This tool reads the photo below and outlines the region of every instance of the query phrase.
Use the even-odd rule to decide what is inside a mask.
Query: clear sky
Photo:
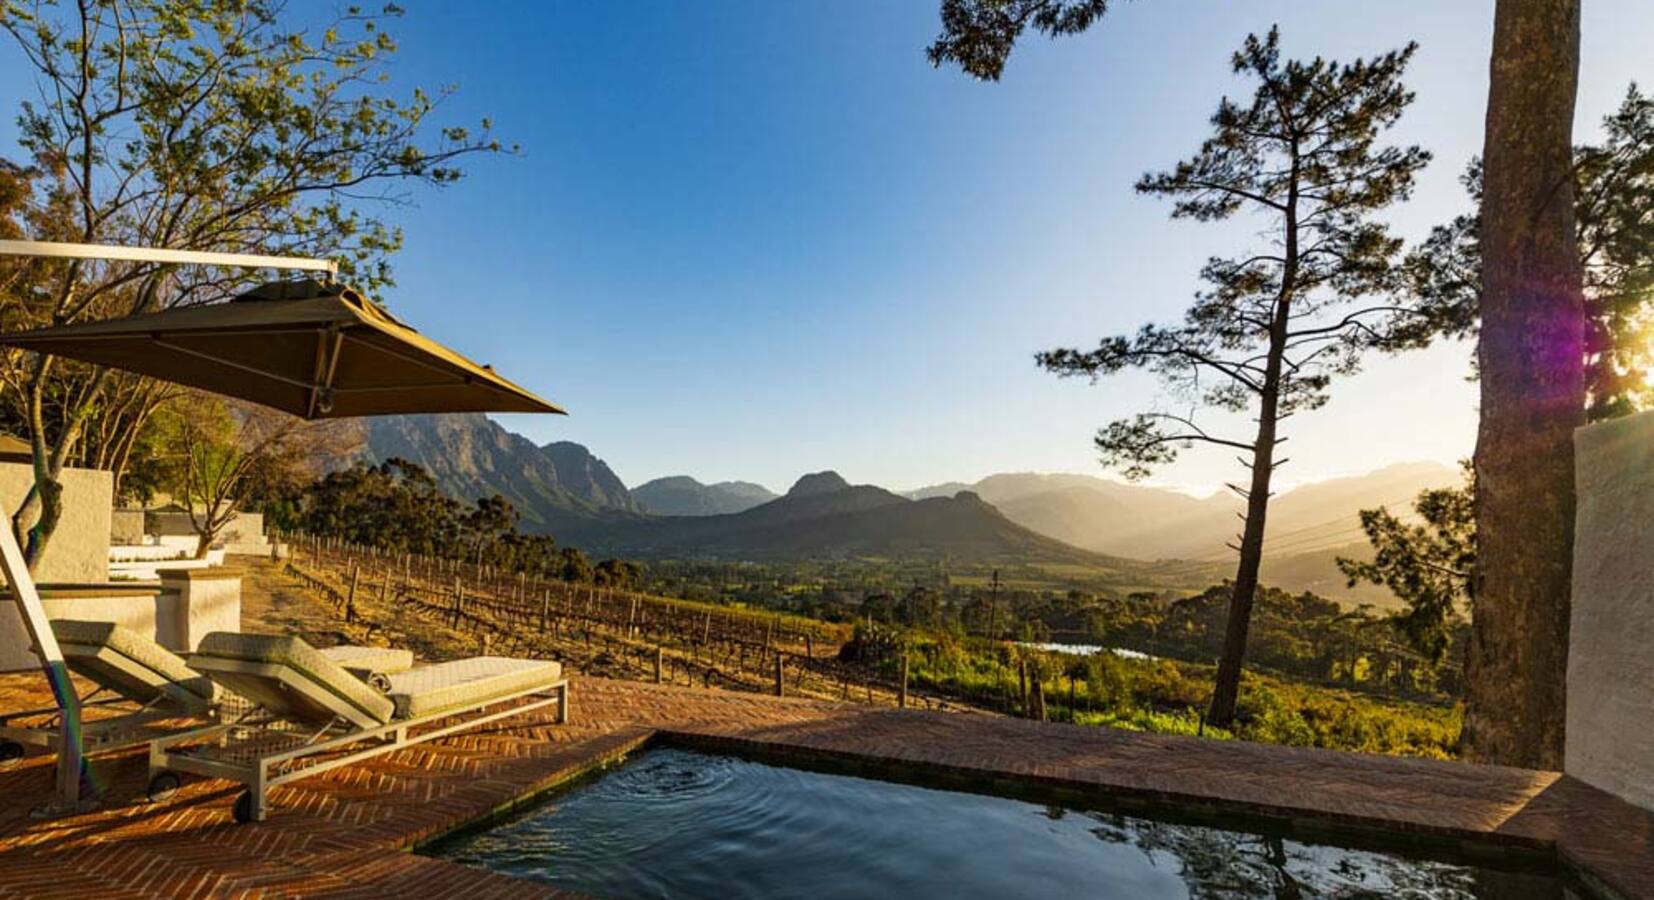
[[[466,180],[394,214],[408,234],[390,304],[420,328],[568,407],[571,417],[501,417],[502,423],[539,441],[568,439],[586,444],[629,484],[668,474],[758,481],[781,491],[802,472],[834,467],[851,480],[900,488],[1022,470],[1100,472],[1089,439],[1097,426],[1152,402],[1153,382],[1129,375],[1093,388],[1036,370],[1033,352],[1179,317],[1207,255],[1240,251],[1251,238],[1244,230],[1168,221],[1166,203],[1131,193],[1140,172],[1170,165],[1196,148],[1219,95],[1250,90],[1228,73],[1228,56],[1246,34],[1280,22],[1287,54],[1348,58],[1421,42],[1408,79],[1419,99],[1394,136],[1437,154],[1413,201],[1392,219],[1411,238],[1465,207],[1457,175],[1480,145],[1493,0],[1149,0],[1121,4],[1090,34],[1055,41],[1026,37],[998,85],[928,66],[922,51],[938,29],[935,0],[745,0],[457,3],[403,0],[397,82],[459,86],[444,118],[467,121],[486,115],[522,155],[475,161]],[[1376,360],[1320,411],[1292,419],[1288,481],[1305,481],[1415,459],[1457,460],[1473,448],[1475,385],[1466,383],[1468,347]],[[1633,79],[1654,83],[1654,12],[1644,0],[1586,0],[1578,137],[1589,140]],[[1156,477],[1161,483],[1211,487],[1238,474],[1230,454],[1197,450]],[[293,15],[335,5],[294,0]],[[18,62],[0,56],[0,77]]]

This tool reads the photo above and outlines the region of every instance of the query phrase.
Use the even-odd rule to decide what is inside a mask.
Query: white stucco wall
[[[160,605],[161,614],[156,623],[157,642],[180,652],[193,652],[207,633],[215,631],[239,632],[241,628],[241,578],[239,572],[216,569],[162,571],[160,579],[166,597],[177,596],[177,603]]]
[[[1586,427],[1576,432],[1576,480],[1578,491],[1568,677],[1565,770],[1570,775],[1648,809],[1654,809],[1654,689],[1654,411]]]
[[[108,556],[111,534],[112,474],[106,471],[83,469],[64,469],[61,480],[64,489],[62,517],[34,571],[35,581],[43,583],[104,583],[108,577]],[[0,462],[0,497],[8,518],[21,502],[33,482],[32,468],[24,463]]]
[[[133,545],[142,544],[144,537],[144,512],[140,509],[114,509],[111,514],[111,541],[113,545]]]
[[[67,619],[91,621],[113,621],[175,649],[180,649],[175,636],[159,634],[158,623],[163,620],[175,621],[180,598],[176,593],[168,594],[159,587],[129,587],[109,586],[104,592],[88,591],[59,592],[48,588],[42,590],[42,602],[48,619]],[[8,598],[0,601],[0,673],[37,669],[39,664],[17,605]],[[175,625],[170,625],[172,633],[181,630]]]

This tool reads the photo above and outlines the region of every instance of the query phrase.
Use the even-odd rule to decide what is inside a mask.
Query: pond
[[[1307,843],[1284,838],[1036,804],[1025,801],[779,767],[737,758],[666,748],[649,751],[508,821],[428,847],[428,854],[602,898],[948,898],[1083,897],[1151,898],[1571,898],[1577,895],[1551,877]]]
[[[1089,644],[1054,642],[1016,642],[1018,646],[1046,652],[1083,656],[1106,652],[1125,659],[1148,660],[1158,658],[1146,653],[1132,649]]]

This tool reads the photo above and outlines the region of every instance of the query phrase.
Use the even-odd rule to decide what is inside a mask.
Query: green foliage
[[[388,5],[379,16],[348,9],[329,21],[295,21],[284,4],[270,0],[105,0],[75,4],[45,0],[0,1],[0,28],[26,72],[17,82],[38,95],[16,110],[19,161],[0,161],[0,231],[21,231],[33,239],[176,249],[326,257],[338,261],[341,275],[371,292],[392,282],[388,259],[403,239],[381,211],[409,200],[408,187],[451,185],[465,156],[501,150],[484,121],[478,130],[432,122],[446,92],[393,96],[386,87],[396,44],[383,25],[401,11]],[[14,518],[29,527],[25,554],[38,560],[62,516],[60,470],[73,461],[113,470],[119,481],[135,436],[167,394],[151,380],[59,360],[8,353],[1,368],[10,389],[0,393],[0,423],[32,438],[43,463]],[[0,324],[10,330],[101,319],[223,300],[267,276],[256,270],[120,261],[0,260]]]
[[[1448,653],[1454,628],[1462,621],[1458,611],[1469,604],[1473,582],[1471,575],[1475,565],[1474,486],[1473,470],[1465,464],[1466,482],[1462,487],[1425,490],[1414,500],[1414,509],[1423,522],[1417,525],[1404,523],[1383,507],[1360,512],[1361,524],[1375,555],[1371,562],[1341,558],[1337,562],[1352,586],[1362,580],[1386,587],[1406,603],[1407,611],[1396,616],[1396,623],[1414,648],[1439,663]]]
[[[948,62],[957,63],[968,74],[984,80],[998,80],[1016,40],[1029,27],[1051,36],[1081,33],[1103,16],[1110,0],[942,0],[940,10],[943,32],[926,51],[929,59],[936,67]]]
[[[1647,374],[1654,365],[1654,319],[1648,307],[1654,296],[1654,101],[1632,85],[1618,110],[1605,118],[1603,143],[1575,148],[1575,217],[1588,318],[1586,350],[1587,416],[1594,421],[1626,415],[1649,406],[1654,396]],[[1415,299],[1414,308],[1394,323],[1388,346],[1396,350],[1424,346],[1441,337],[1460,339],[1478,334],[1482,276],[1479,213],[1472,212],[1433,229],[1430,237],[1409,255],[1406,266],[1408,290]],[[1482,191],[1482,163],[1475,159],[1461,178],[1473,203],[1479,210]]]
[[[1228,729],[1203,724],[1200,710],[1212,689],[1213,667],[1162,659],[1133,659],[1106,652],[1083,656],[1050,654],[979,639],[962,640],[921,630],[886,636],[889,644],[910,646],[910,678],[918,689],[950,693],[1014,713],[1025,713],[1019,694],[1019,663],[1043,679],[1049,718],[1078,724],[1289,745],[1439,758],[1454,757],[1462,717],[1457,705],[1365,696],[1331,687],[1254,674],[1244,679],[1235,723]],[[878,651],[879,637],[862,625],[851,643],[850,660],[882,665],[887,675],[894,675],[897,655]]]
[[[637,587],[641,582],[645,568],[639,563],[633,561],[611,558],[599,562],[592,570],[592,577],[597,585],[625,589]]]
[[[594,580],[594,570],[584,552],[576,548],[564,548],[559,552],[557,573],[563,580],[571,582],[588,582]]]
[[[480,499],[467,507],[441,493],[427,470],[405,459],[393,458],[376,465],[360,464],[326,474],[298,493],[279,500],[288,529],[396,552],[409,552],[482,564],[535,576],[627,588],[641,585],[645,571],[638,563],[610,558],[594,566],[580,549],[559,546],[551,536],[519,532],[516,513],[508,501],[497,495]]]

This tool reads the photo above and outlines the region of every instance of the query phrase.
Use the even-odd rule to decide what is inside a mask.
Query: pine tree
[[[1277,29],[1263,38],[1250,35],[1233,60],[1233,69],[1258,83],[1248,103],[1223,98],[1212,120],[1214,131],[1194,156],[1168,171],[1144,176],[1137,190],[1174,199],[1173,217],[1215,222],[1243,215],[1264,225],[1268,245],[1209,260],[1200,274],[1207,285],[1177,326],[1146,325],[1134,335],[1105,338],[1093,351],[1059,349],[1039,354],[1039,364],[1060,375],[1097,377],[1136,367],[1154,372],[1186,413],[1160,409],[1109,424],[1095,438],[1104,461],[1137,478],[1196,443],[1235,450],[1251,474],[1245,486],[1232,486],[1247,502],[1227,629],[1208,721],[1225,727],[1233,720],[1252,606],[1257,590],[1272,475],[1286,460],[1277,456],[1282,421],[1325,404],[1333,377],[1356,371],[1362,351],[1383,337],[1376,327],[1400,310],[1385,301],[1394,287],[1401,245],[1373,215],[1406,197],[1429,155],[1418,147],[1380,146],[1379,136],[1396,122],[1413,98],[1400,81],[1414,46],[1345,65],[1326,60],[1282,61]],[[1255,416],[1255,432],[1242,436],[1215,433],[1196,420],[1198,408]]]

